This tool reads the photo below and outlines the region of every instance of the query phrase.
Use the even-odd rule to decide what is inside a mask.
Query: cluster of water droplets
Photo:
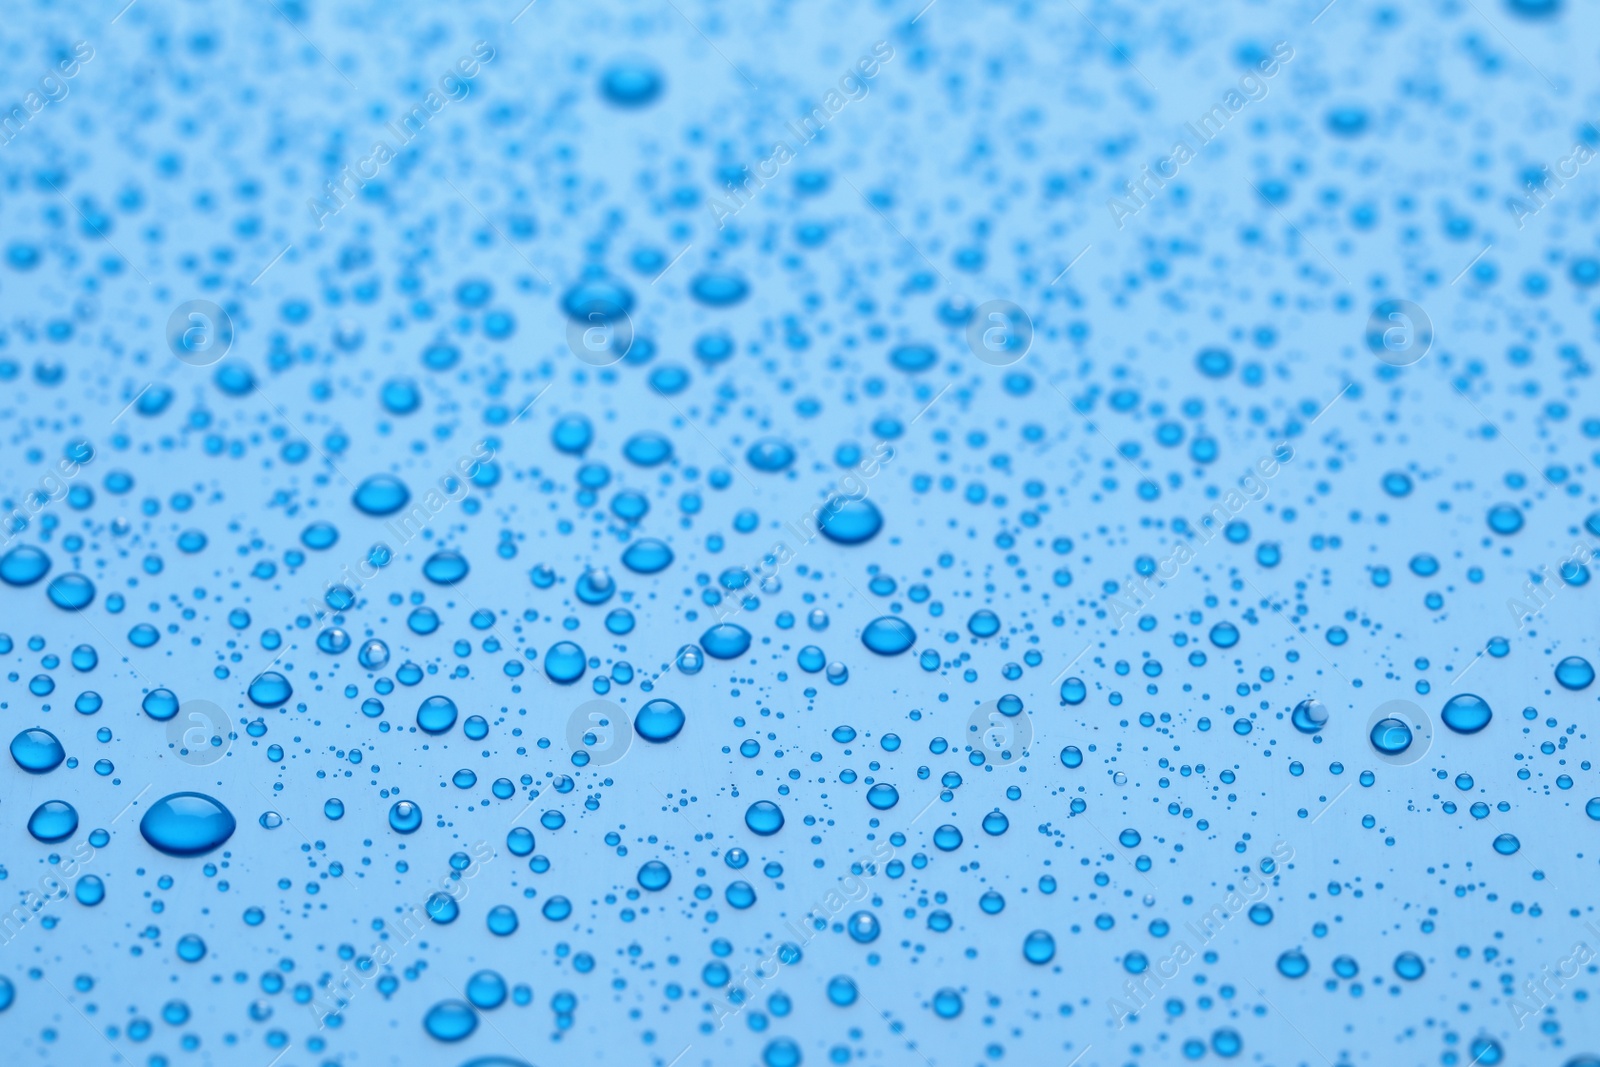
[[[682,1063],[1363,1061],[1594,1066],[1600,919],[1588,899],[1600,797],[1587,730],[1596,695],[1589,583],[1600,536],[1600,420],[1585,409],[1600,271],[1574,188],[1506,209],[1546,158],[1599,142],[1569,86],[1560,106],[1471,15],[1351,7],[1287,22],[1286,41],[1221,11],[1073,12],[828,7],[823,13],[466,7],[372,42],[361,11],[286,3],[255,24],[144,3],[104,25],[171,75],[154,84],[105,46],[6,143],[0,374],[8,389],[0,577],[10,761],[0,795],[12,832],[0,864],[0,1023],[25,1060],[178,1063]],[[1536,58],[1594,21],[1568,4],[1505,0],[1481,16],[1516,31]],[[1202,101],[1237,117],[1193,170],[1140,172]],[[417,143],[340,194],[321,179],[428,113]],[[64,64],[62,13],[45,6],[18,70]],[[222,314],[233,346],[208,363],[206,335]],[[1023,317],[1029,344],[983,342]]]

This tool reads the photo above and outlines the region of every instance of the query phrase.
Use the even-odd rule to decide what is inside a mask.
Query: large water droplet
[[[635,718],[633,726],[636,733],[647,741],[660,744],[671,740],[679,734],[685,724],[686,716],[680,706],[669,700],[658,698],[650,701],[641,708]]]
[[[745,817],[745,823],[750,830],[760,836],[770,836],[777,833],[784,824],[784,817],[781,809],[771,802],[763,800],[752,803],[747,810]]]
[[[13,549],[0,558],[0,579],[12,586],[23,587],[33,584],[43,578],[51,566],[51,560],[43,551],[33,546],[23,545]]]
[[[180,703],[176,695],[166,688],[157,688],[146,694],[141,704],[142,710],[154,720],[163,722],[168,721],[176,715],[180,707]]]
[[[248,689],[248,695],[251,701],[261,708],[274,708],[282,706],[291,698],[293,692],[290,684],[284,676],[274,671],[267,671],[256,677],[251,683]]]
[[[401,834],[411,834],[420,828],[423,816],[419,806],[409,800],[398,800],[390,808],[388,819],[391,828]]]
[[[1455,733],[1469,735],[1479,732],[1488,725],[1492,717],[1492,712],[1486,701],[1474,694],[1465,693],[1456,695],[1448,700],[1441,712],[1441,718],[1445,725]]]
[[[95,587],[91,581],[81,574],[68,572],[59,575],[51,581],[47,587],[47,597],[56,607],[69,611],[81,611],[92,603],[96,594]]]
[[[690,293],[694,299],[710,307],[719,308],[735,305],[745,299],[749,292],[749,284],[739,275],[726,272],[712,271],[697,275],[691,280]]]
[[[416,718],[418,728],[429,735],[438,735],[448,732],[457,721],[458,709],[454,702],[447,697],[436,695],[425,699],[419,707]]]
[[[1587,688],[1595,680],[1595,669],[1584,657],[1570,656],[1562,659],[1555,668],[1555,676],[1559,684],[1567,690],[1576,691]]]
[[[868,499],[853,500],[848,498],[835,496],[825,505],[819,523],[820,532],[830,541],[844,545],[856,545],[870,540],[882,529],[883,519],[878,508]]]
[[[933,367],[937,362],[937,352],[932,346],[923,344],[905,344],[893,348],[889,355],[890,362],[895,368],[908,373],[921,373]]]
[[[423,566],[423,574],[430,581],[436,584],[448,586],[458,583],[467,576],[469,569],[468,563],[463,556],[456,552],[448,550],[441,550],[430,556]]]
[[[423,1022],[426,1032],[437,1040],[448,1042],[460,1041],[471,1035],[477,1029],[478,1021],[476,1012],[471,1005],[463,1001],[451,999],[439,1002],[426,1012]]]
[[[899,795],[894,786],[886,783],[876,783],[867,790],[867,799],[870,806],[878,810],[890,810],[898,803]]]
[[[868,622],[862,633],[862,642],[869,650],[884,656],[898,655],[912,649],[916,639],[916,630],[903,619],[893,616],[883,616]]]
[[[765,473],[778,473],[791,466],[795,459],[795,450],[785,442],[774,438],[763,438],[753,443],[746,452],[746,458],[752,468]]]
[[[640,886],[648,891],[655,892],[665,889],[671,880],[671,871],[665,864],[655,860],[651,860],[645,863],[638,872],[637,879]]]
[[[51,800],[38,805],[28,820],[27,829],[34,838],[45,843],[55,843],[70,837],[76,830],[79,824],[78,812],[70,803],[62,800]]]
[[[606,68],[600,80],[600,90],[603,97],[608,103],[621,108],[631,109],[644,108],[660,97],[664,83],[661,73],[649,63],[641,60],[622,60]]]
[[[565,685],[574,683],[582,677],[586,669],[586,657],[581,647],[571,641],[561,641],[552,646],[546,653],[544,668],[546,676],[556,683]]]
[[[700,645],[706,654],[716,659],[727,660],[741,656],[750,648],[752,637],[749,632],[737,624],[723,623],[709,629],[701,636]]]
[[[151,806],[140,822],[140,832],[151,846],[168,855],[182,857],[203,855],[221,846],[230,838],[236,827],[236,821],[230,811],[214,798],[197,792],[178,792],[166,796]]]
[[[1048,964],[1054,957],[1056,949],[1055,940],[1051,934],[1044,930],[1034,930],[1026,936],[1023,947],[1024,956],[1027,961],[1036,965]]]
[[[377,474],[366,479],[358,487],[352,497],[352,503],[359,510],[368,515],[381,517],[396,513],[410,501],[410,494],[405,484],[393,475]]]
[[[652,538],[642,538],[628,546],[624,551],[621,560],[624,566],[635,573],[648,575],[660,572],[672,563],[674,557],[670,548],[662,541]]]
[[[30,728],[19,732],[10,744],[11,755],[19,767],[32,774],[42,774],[52,771],[65,760],[65,750],[56,736],[43,728]]]

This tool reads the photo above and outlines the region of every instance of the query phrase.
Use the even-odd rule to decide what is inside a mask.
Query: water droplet
[[[1441,712],[1441,718],[1445,725],[1455,733],[1467,735],[1474,734],[1484,729],[1492,720],[1492,712],[1487,702],[1475,694],[1463,693],[1452,697],[1448,700]]]
[[[1046,930],[1034,930],[1028,934],[1024,940],[1023,949],[1024,958],[1030,963],[1036,965],[1045,965],[1053,960],[1056,950],[1055,938]]]
[[[1563,688],[1573,691],[1585,689],[1594,681],[1595,671],[1592,665],[1584,658],[1577,656],[1570,656],[1562,659],[1555,668],[1555,676],[1558,682]]]
[[[440,550],[429,557],[423,567],[423,574],[430,581],[436,584],[447,586],[456,584],[467,576],[469,569],[467,561],[457,552],[446,550]]]
[[[423,816],[419,806],[408,800],[399,800],[392,805],[389,812],[388,820],[392,829],[401,834],[406,835],[413,833],[420,828]]]
[[[41,728],[30,728],[19,732],[11,742],[10,751],[13,759],[20,768],[31,774],[43,774],[52,771],[65,760],[66,753],[58,738],[50,732]]]
[[[818,528],[825,538],[837,544],[846,545],[856,545],[864,543],[876,536],[883,526],[883,517],[877,506],[867,499],[852,499],[835,495],[823,506]]]
[[[645,863],[638,872],[637,879],[640,886],[648,891],[657,892],[667,887],[671,880],[671,871],[667,866],[659,861],[652,860]]]
[[[352,497],[352,504],[360,511],[370,516],[381,517],[395,514],[410,501],[410,492],[403,482],[389,474],[378,474],[365,479],[358,487]]]
[[[690,293],[693,298],[708,307],[721,308],[737,304],[746,298],[749,292],[749,285],[742,277],[732,273],[713,271],[696,275],[690,282]]]
[[[88,607],[94,600],[96,593],[95,587],[89,579],[79,573],[64,573],[51,580],[47,588],[48,599],[57,607],[67,611],[80,611]]]
[[[436,695],[427,698],[420,704],[416,717],[417,727],[429,735],[438,735],[446,733],[452,728],[457,720],[458,710],[454,702],[447,697]]]
[[[627,109],[643,108],[655,102],[661,94],[664,83],[660,71],[647,62],[639,60],[627,60],[614,63],[605,69],[600,81],[600,91],[605,100],[615,106]]]
[[[871,807],[877,810],[890,810],[898,803],[899,795],[895,787],[886,783],[876,783],[867,790],[867,800]]]
[[[851,939],[861,944],[867,944],[876,940],[881,932],[881,928],[878,919],[872,912],[865,910],[860,910],[851,915],[847,921],[846,928]]]
[[[712,627],[701,636],[700,645],[706,654],[717,659],[728,660],[740,657],[749,649],[752,638],[749,632],[737,624],[724,623]]]
[[[916,642],[916,633],[913,627],[904,620],[893,616],[881,616],[868,623],[862,632],[862,642],[870,650],[880,655],[887,656],[899,655],[911,649]]]
[[[796,455],[794,449],[785,442],[774,438],[763,438],[753,443],[746,452],[746,457],[751,467],[758,471],[766,473],[777,473],[787,469],[793,464]]]
[[[552,681],[564,685],[572,684],[580,679],[586,671],[586,658],[582,648],[571,641],[561,641],[552,646],[546,653],[544,664],[545,675]]]
[[[231,812],[214,798],[198,792],[179,792],[165,796],[150,807],[141,820],[139,828],[142,835],[151,846],[170,856],[185,857],[204,855],[223,845],[234,833],[236,822]]]
[[[0,579],[11,586],[22,587],[31,585],[42,579],[48,572],[51,566],[51,560],[43,551],[33,546],[23,545],[13,549],[0,558]]]
[[[784,817],[781,809],[771,802],[763,800],[751,804],[745,813],[745,823],[752,832],[761,836],[770,836],[775,834],[784,826]]]
[[[670,741],[678,735],[685,725],[686,717],[680,706],[669,700],[658,698],[650,701],[641,707],[634,720],[633,727],[636,733],[647,741],[658,744]]]
[[[27,829],[34,838],[45,843],[55,843],[70,837],[76,830],[79,824],[78,813],[72,805],[62,800],[51,800],[38,805],[28,820]]]
[[[465,1039],[477,1029],[478,1021],[477,1014],[470,1004],[460,1000],[451,999],[438,1002],[426,1012],[423,1022],[424,1029],[431,1037],[444,1042],[457,1042]]]
[[[1397,957],[1394,963],[1395,974],[1408,981],[1415,981],[1423,975],[1425,969],[1423,962],[1419,956],[1411,952],[1402,952]]]

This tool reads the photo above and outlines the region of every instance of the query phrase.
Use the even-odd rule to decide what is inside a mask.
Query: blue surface
[[[1596,207],[1600,109],[1594,6],[1559,0],[1334,4],[562,2],[422,3],[14,4],[0,40],[0,657],[9,764],[0,770],[0,1036],[16,1064],[420,1065],[1147,1065],[1206,1060],[1278,1065],[1597,1065],[1600,942],[1592,572],[1600,545]]]

